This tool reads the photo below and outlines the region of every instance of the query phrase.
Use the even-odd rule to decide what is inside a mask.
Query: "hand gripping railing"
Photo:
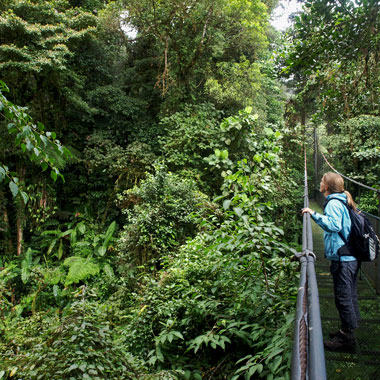
[[[311,223],[311,218],[309,213],[304,213],[303,218],[303,229],[302,252],[296,255],[300,263],[300,282],[298,292],[292,357],[291,380],[326,380],[325,358],[324,354],[322,330],[320,314],[318,290],[314,263],[316,258],[313,252],[313,245]],[[309,207],[306,160],[306,151],[305,153],[305,178],[304,207]]]

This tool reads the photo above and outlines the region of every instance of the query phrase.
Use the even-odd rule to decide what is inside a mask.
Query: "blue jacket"
[[[330,260],[339,261],[339,257],[337,253],[338,249],[345,244],[339,235],[339,230],[347,240],[351,229],[351,222],[348,210],[340,200],[333,200],[337,198],[343,200],[346,204],[347,200],[347,196],[343,193],[334,193],[327,196],[326,200],[330,200],[325,207],[324,214],[314,213],[311,218],[324,230],[324,235],[325,257]],[[352,256],[341,256],[341,261],[353,261],[357,259]]]

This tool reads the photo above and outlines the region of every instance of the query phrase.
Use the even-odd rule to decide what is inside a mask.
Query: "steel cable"
[[[329,162],[324,154],[320,148],[320,152],[327,165],[335,172],[341,176],[345,179],[360,186],[380,194],[380,189],[377,189],[361,183],[351,178],[344,175],[335,169]]]

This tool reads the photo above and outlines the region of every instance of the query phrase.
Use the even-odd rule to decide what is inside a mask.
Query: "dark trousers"
[[[330,270],[333,278],[335,299],[335,303],[341,319],[341,328],[344,330],[353,330],[358,327],[358,323],[361,319],[358,305],[357,294],[357,277],[359,269],[358,261],[354,261],[340,262],[332,261]]]

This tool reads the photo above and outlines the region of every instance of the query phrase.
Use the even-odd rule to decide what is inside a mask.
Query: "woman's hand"
[[[304,208],[301,210],[302,214],[302,215],[307,212],[308,213],[312,214],[310,215],[314,214],[314,211],[311,209],[307,207],[305,208]]]

